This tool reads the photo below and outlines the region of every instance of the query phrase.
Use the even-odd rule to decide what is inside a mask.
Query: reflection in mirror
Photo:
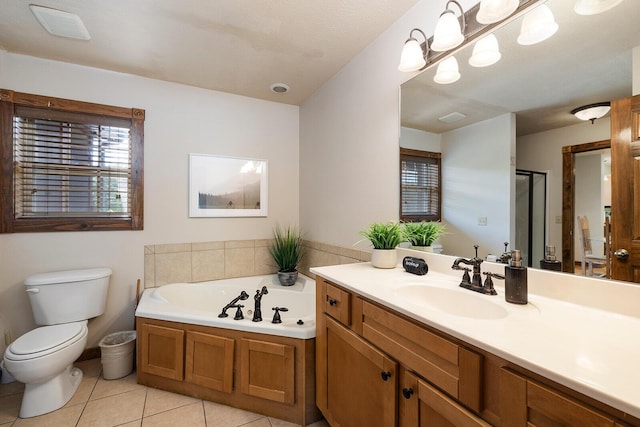
[[[502,57],[490,67],[474,68],[468,64],[473,44],[456,53],[461,79],[446,86],[434,83],[435,65],[401,85],[401,147],[442,152],[442,212],[449,234],[440,238],[444,253],[459,256],[472,256],[474,243],[480,245],[479,255],[485,257],[490,254],[500,255],[504,250],[503,242],[510,241],[510,249],[521,249],[518,229],[521,225],[516,216],[516,169],[544,173],[547,177],[546,204],[543,223],[533,239],[555,247],[559,256],[562,250],[562,147],[610,139],[610,121],[608,115],[592,122],[578,120],[570,111],[579,106],[631,96],[633,72],[640,75],[640,64],[632,65],[632,50],[640,58],[640,34],[637,30],[640,12],[635,1],[628,0],[603,13],[583,16],[575,13],[572,0],[549,0],[546,4],[551,10],[559,27],[552,37],[536,45],[522,46],[517,43],[522,17],[495,31]],[[599,229],[606,205],[598,199],[600,214],[592,219],[592,230]],[[531,255],[531,265],[538,268],[540,253]],[[576,206],[582,203],[576,193]],[[581,259],[576,249],[576,261]]]

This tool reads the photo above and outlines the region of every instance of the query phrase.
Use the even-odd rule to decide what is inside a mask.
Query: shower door
[[[524,266],[539,268],[539,263],[544,257],[544,250],[546,242],[546,173],[523,170],[516,170],[516,232],[515,245],[511,249],[521,249]]]

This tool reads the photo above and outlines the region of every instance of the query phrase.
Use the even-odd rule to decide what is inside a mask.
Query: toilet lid
[[[85,328],[86,330],[85,322],[75,322],[64,324],[40,327],[25,334],[12,343],[7,351],[21,359],[30,355],[36,355],[36,353],[47,353],[57,347],[64,347],[82,336]]]

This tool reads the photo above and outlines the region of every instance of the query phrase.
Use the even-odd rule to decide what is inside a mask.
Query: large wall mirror
[[[593,122],[580,120],[570,113],[575,107],[632,96],[633,49],[640,50],[640,9],[635,0],[626,0],[609,11],[593,15],[578,15],[573,11],[574,0],[548,0],[547,4],[560,28],[552,37],[536,45],[522,46],[517,43],[522,16],[495,31],[502,57],[496,64],[480,69],[469,65],[473,44],[455,54],[462,77],[456,82],[444,85],[434,83],[435,67],[431,67],[401,86],[401,147],[442,152],[442,212],[449,234],[441,238],[443,253],[459,256],[473,256],[473,244],[480,245],[479,255],[502,254],[505,242],[509,242],[509,249],[521,249],[529,259],[530,266],[538,268],[545,245],[554,245],[559,258],[563,244],[563,148],[598,142],[597,147],[610,138],[610,121],[608,115]],[[576,170],[575,215],[589,216],[592,238],[603,234],[603,221],[613,202],[606,188],[607,150],[581,154],[575,163]],[[523,215],[522,201],[532,202],[526,191],[534,191],[534,215]],[[576,262],[581,258],[576,239]],[[589,180],[595,183],[590,187],[584,187]]]

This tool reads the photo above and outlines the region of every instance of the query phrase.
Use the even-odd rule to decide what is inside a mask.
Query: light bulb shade
[[[593,123],[597,119],[602,117],[607,114],[610,110],[610,102],[600,102],[579,107],[571,111],[571,113],[581,120],[589,120]]]
[[[510,16],[517,8],[519,4],[519,0],[481,0],[479,10],[476,16],[476,21],[482,24],[489,24],[498,22],[503,20]]]
[[[426,62],[424,52],[418,41],[413,38],[409,38],[404,45],[401,55],[400,63],[397,69],[402,72],[413,72],[419,70],[426,65]]]
[[[582,15],[591,15],[601,13],[606,11],[616,6],[622,2],[622,0],[578,0],[574,6],[574,10],[577,14]]]
[[[532,45],[544,41],[553,35],[558,29],[558,25],[555,21],[552,11],[544,4],[537,7],[526,14],[523,20],[520,34],[517,39],[517,42],[521,45]]]
[[[441,52],[450,50],[460,45],[464,40],[464,36],[458,19],[452,10],[445,10],[440,17],[435,27],[433,39],[431,46],[431,50]]]
[[[489,34],[475,43],[472,54],[469,60],[469,65],[476,67],[485,67],[497,63],[501,58],[501,54],[499,50],[498,41],[494,34]]]
[[[436,73],[434,77],[434,82],[441,84],[449,84],[459,80],[460,76],[457,60],[452,56],[439,63]]]

